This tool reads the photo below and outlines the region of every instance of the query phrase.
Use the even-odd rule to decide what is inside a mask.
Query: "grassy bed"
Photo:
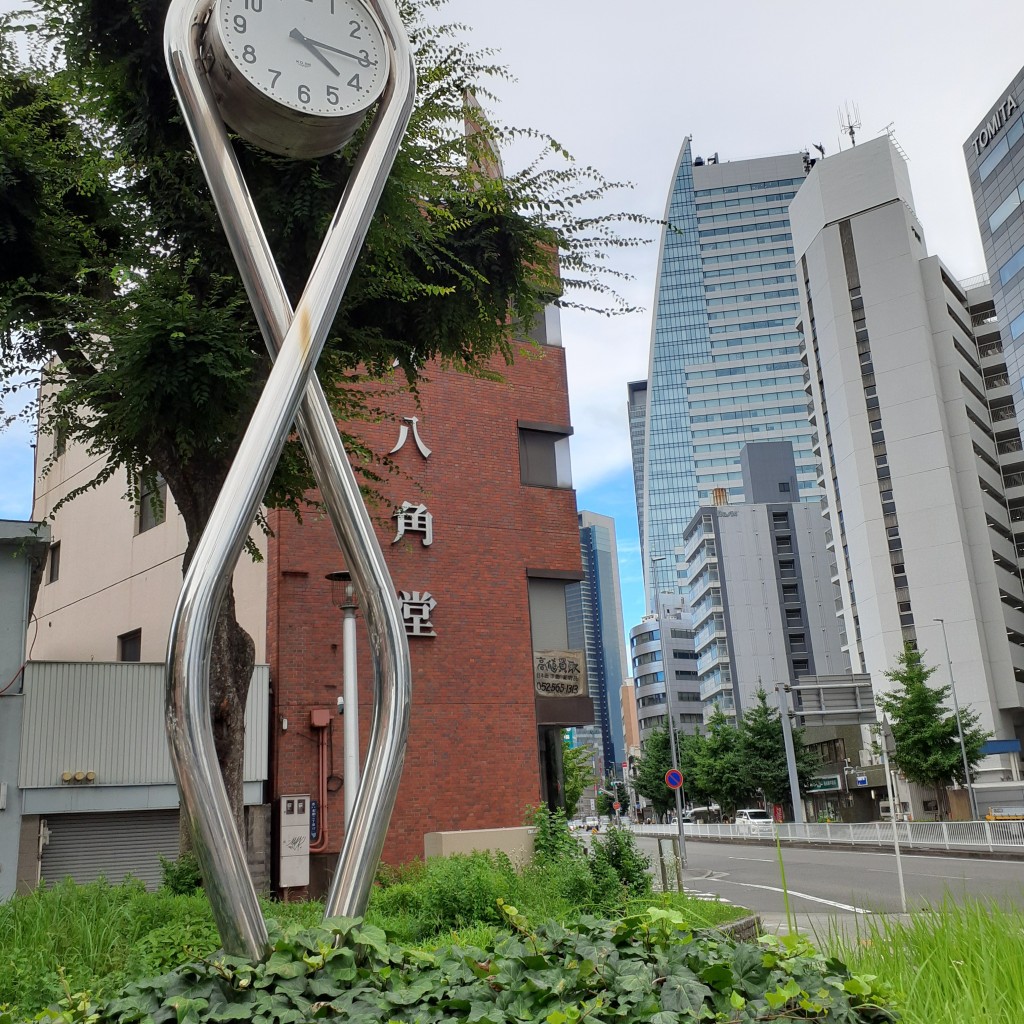
[[[905,1024],[1016,1024],[1024,1019],[1024,912],[987,902],[971,901],[959,904],[949,900],[929,911],[917,912],[906,922],[890,917],[870,917],[858,920],[856,934],[833,933],[823,944],[857,973],[881,976],[894,988]]]
[[[531,921],[570,924],[585,913],[608,919],[643,913],[649,906],[672,912],[690,929],[710,928],[746,913],[740,908],[692,899],[676,893],[652,895],[646,867],[627,837],[611,838],[611,846],[597,857],[586,857],[576,847],[564,845],[561,825],[553,831],[554,850],[519,870],[506,857],[481,854],[439,859],[381,871],[365,919],[406,949],[435,950],[460,945],[489,948],[508,933],[508,919],[501,902],[515,906]],[[87,991],[95,1001],[113,997],[130,982],[164,973],[219,949],[219,941],[205,894],[147,893],[140,883],[77,885],[67,881],[0,904],[0,949],[6,962],[0,972],[0,1003],[29,1016],[71,993]],[[284,904],[265,900],[264,916],[282,926],[318,927],[323,915],[323,906],[314,902]],[[174,878],[179,869],[171,866],[164,876]]]

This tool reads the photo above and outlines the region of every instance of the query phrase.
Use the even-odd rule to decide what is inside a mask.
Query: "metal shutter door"
[[[178,856],[178,811],[174,809],[125,813],[92,813],[48,815],[46,820],[50,833],[49,843],[43,847],[41,876],[49,884],[70,877],[81,884],[103,877],[112,884],[119,883],[129,874],[142,880],[150,890],[157,889],[161,880],[158,853],[172,860]]]

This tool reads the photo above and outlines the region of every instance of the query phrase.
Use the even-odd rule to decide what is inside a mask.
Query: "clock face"
[[[220,0],[214,15],[221,40],[231,62],[257,89],[276,102],[301,113],[325,117],[340,117],[364,110],[379,97],[387,80],[388,54],[376,17],[358,0]]]

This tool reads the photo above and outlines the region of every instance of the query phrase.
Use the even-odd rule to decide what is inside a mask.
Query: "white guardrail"
[[[995,851],[1024,850],[1024,820],[983,821],[918,822],[898,822],[896,826],[900,844],[909,849],[962,849]],[[776,826],[780,841],[830,844],[892,846],[893,838],[893,822],[870,822],[866,823],[781,823]],[[769,838],[765,832],[752,832],[738,824],[685,823],[684,836],[695,839],[744,840]],[[642,836],[678,836],[678,826],[671,825],[632,825],[633,832]]]

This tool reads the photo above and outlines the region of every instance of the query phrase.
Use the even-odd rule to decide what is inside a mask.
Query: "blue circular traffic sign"
[[[665,784],[671,789],[676,790],[681,788],[683,784],[684,778],[681,772],[677,769],[673,768],[668,771],[665,776]]]

